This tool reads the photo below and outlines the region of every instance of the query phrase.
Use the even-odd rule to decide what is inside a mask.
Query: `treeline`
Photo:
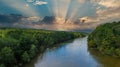
[[[120,20],[119,22],[107,23],[99,26],[94,30],[96,31],[94,31],[90,34],[88,38],[89,48],[93,48],[98,50],[99,51],[104,54],[110,55],[111,56],[120,57]]]
[[[17,28],[12,29],[2,28],[4,29],[0,29],[0,67],[19,67],[23,65],[25,63],[30,62],[30,60],[36,56],[38,52],[44,51],[46,48],[56,46],[55,44],[61,42],[72,39],[79,37],[83,37],[87,34],[82,33],[74,32],[54,31],[50,31],[40,30],[24,29],[15,29]]]

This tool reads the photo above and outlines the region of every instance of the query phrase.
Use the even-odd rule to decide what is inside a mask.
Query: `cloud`
[[[24,0],[26,1],[20,0],[3,0],[4,3],[16,10],[21,12],[26,15],[26,14],[29,15],[35,16],[38,15],[38,17],[41,13],[42,18],[47,15],[50,16],[55,16],[56,22],[53,22],[57,25],[52,25],[57,27],[60,28],[58,27],[72,28],[76,27],[77,28],[78,26],[78,28],[82,27],[84,28],[88,26],[89,28],[92,27],[93,27],[99,24],[111,21],[111,22],[115,20],[120,20],[120,0]],[[72,21],[76,21],[76,20],[80,22],[85,20],[85,23],[83,23],[87,25],[81,26],[80,25],[76,26],[76,25],[72,27],[71,26],[74,24],[74,22]],[[33,18],[30,18],[26,20],[34,21]],[[36,24],[37,27],[42,26]],[[48,24],[47,26],[45,26],[47,29]],[[40,5],[44,5],[43,6],[39,6]],[[38,6],[40,7],[35,7]],[[68,21],[68,26],[67,24]],[[3,6],[2,8],[4,8]],[[72,24],[70,23],[73,23],[73,24]],[[70,27],[70,24],[71,24],[71,25]]]
[[[90,2],[94,4],[96,8],[96,11],[95,15],[94,15],[90,17],[88,17],[92,20],[90,21],[96,22],[103,23],[111,21],[118,21],[120,18],[120,0],[90,0],[92,1]],[[95,20],[97,21],[94,21]]]
[[[84,23],[91,23],[98,22],[100,20],[94,17],[86,17],[88,16],[80,18],[79,17],[80,22],[83,22],[84,20]]]
[[[115,8],[113,9],[109,8],[107,9],[102,10],[100,9],[96,11],[98,12],[96,12],[98,16],[98,18],[100,21],[105,20],[106,21],[107,20],[116,19],[120,19],[120,8]]]
[[[120,0],[100,0],[99,5],[106,6],[104,7],[111,8],[109,7],[113,8],[120,7]]]
[[[47,4],[47,2],[41,1],[36,1],[32,4],[37,5],[43,5]]]
[[[34,5],[44,5],[49,3],[43,1],[37,0],[25,0],[29,3],[32,3]]]
[[[27,7],[29,7],[29,4],[24,5]]]
[[[34,2],[36,0],[25,0],[28,2]]]
[[[81,4],[85,3],[86,0],[78,0]]]
[[[98,2],[99,5],[104,7],[104,9],[98,9],[96,12],[97,15],[98,15],[98,18],[101,22],[103,21],[103,22],[106,22],[106,21],[117,20],[120,19],[120,0],[102,0]],[[104,20],[104,21],[103,20]]]

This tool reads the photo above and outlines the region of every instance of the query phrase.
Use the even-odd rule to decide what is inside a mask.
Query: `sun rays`
[[[86,0],[18,0],[20,1],[12,0],[7,1],[9,0],[2,0],[3,2],[4,3],[8,5],[9,7],[14,8],[14,9],[19,11],[23,14],[29,16],[37,16],[45,18],[43,17],[46,16],[54,16],[56,19],[58,24],[59,21],[60,25],[62,23],[74,23],[74,21],[79,20],[79,18],[83,17],[85,16],[81,16],[81,13],[85,12],[81,10],[85,8],[83,8],[83,4],[84,4]]]
[[[62,26],[64,28],[80,28],[91,28],[95,27],[100,24],[103,23],[116,20],[118,21],[120,18],[120,4],[119,6],[120,0],[0,0],[0,5],[3,4],[0,8],[1,12],[0,10],[1,15],[3,11],[4,14],[5,12],[9,14],[9,10],[12,12],[10,13],[15,13],[22,14],[22,15],[27,17],[31,19],[31,17],[34,17],[39,18],[39,21],[35,23],[37,24],[32,25],[33,19],[36,20],[35,18],[32,18],[32,21],[29,21],[26,25],[28,24],[29,26],[29,22],[31,23],[30,26],[34,26],[34,25],[38,27],[38,26],[43,27],[41,21],[46,17],[51,17],[48,19],[52,18],[52,20],[55,20],[50,24],[49,22],[43,22],[45,23],[49,23],[46,27],[50,27],[48,26],[51,25],[51,28],[53,23],[53,27],[59,28],[59,26],[61,30]],[[16,22],[16,24],[20,25],[21,24]]]

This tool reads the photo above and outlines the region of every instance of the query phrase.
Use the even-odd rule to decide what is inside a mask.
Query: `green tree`
[[[1,50],[0,57],[0,61],[1,61],[6,65],[10,65],[14,64],[15,58],[14,57],[14,53],[10,47],[5,47]],[[11,61],[12,61],[12,62],[11,63]]]
[[[35,45],[31,45],[31,47],[29,51],[30,57],[33,58],[36,54],[38,50],[37,49]]]
[[[41,30],[25,29],[9,28],[2,28],[4,29],[0,29],[0,67],[4,67],[4,66],[8,67],[12,67],[16,66],[21,65],[24,63],[29,62],[31,58],[32,58],[36,55],[38,51],[41,52],[45,51],[47,47],[48,48],[50,47],[57,46],[54,44],[58,43],[68,40],[79,37],[81,37],[81,35],[84,35],[78,32],[71,32],[55,31]],[[73,34],[75,33],[75,35]],[[21,64],[18,64],[19,63]]]
[[[89,35],[88,40],[89,46],[88,44],[89,48],[93,48],[96,49],[102,53],[113,56],[117,56],[120,57],[120,34],[119,36],[120,32],[120,22],[115,22],[111,23],[107,23],[99,26]]]
[[[0,64],[0,67],[7,67],[3,64]]]
[[[30,61],[30,57],[28,53],[27,52],[26,50],[22,55],[22,61],[25,62],[29,62]]]

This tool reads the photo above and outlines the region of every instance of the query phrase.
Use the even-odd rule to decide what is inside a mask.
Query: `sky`
[[[57,20],[56,25],[53,26],[59,27],[64,26],[63,28],[65,27],[66,29],[66,25],[63,25],[66,23],[62,22],[65,21],[69,23],[73,22],[74,23],[73,21],[79,20],[81,22],[83,20],[85,20],[85,24],[83,25],[74,26],[70,26],[71,28],[75,28],[74,27],[83,29],[86,28],[93,28],[97,26],[99,24],[112,21],[119,21],[120,19],[120,0],[0,0],[0,14],[9,14],[13,13],[20,14],[27,16],[34,16],[38,17],[43,18],[46,16],[55,16]],[[35,25],[34,28],[35,26],[39,28],[39,27],[41,28],[45,26],[45,28],[49,27],[48,25],[44,26]],[[62,24],[62,25],[60,25],[58,24]]]

